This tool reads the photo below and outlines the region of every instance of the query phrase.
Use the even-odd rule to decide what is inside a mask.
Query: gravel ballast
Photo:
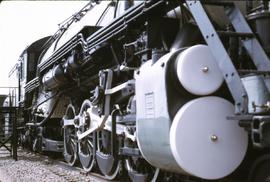
[[[30,153],[25,151],[19,150],[18,153],[18,161],[14,161],[9,155],[5,154],[1,154],[0,150],[0,182],[42,182],[62,182],[81,181],[102,182],[106,180],[100,178],[100,177],[83,173],[81,169],[75,168],[74,169],[65,165],[60,162],[53,160],[47,157],[36,154]]]

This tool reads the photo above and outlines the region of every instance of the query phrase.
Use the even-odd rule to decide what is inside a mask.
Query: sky
[[[25,48],[33,42],[43,37],[54,34],[58,29],[58,24],[82,8],[89,1],[2,1],[0,4],[0,87],[17,86],[15,81],[9,81],[8,74],[12,68],[16,63],[20,55]],[[0,94],[5,94],[8,90],[0,88]]]

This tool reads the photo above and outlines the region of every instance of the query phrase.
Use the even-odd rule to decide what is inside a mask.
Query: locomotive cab
[[[45,37],[38,40],[34,42],[23,51],[19,58],[18,62],[17,71],[18,69],[19,83],[20,93],[19,98],[19,102],[21,106],[26,108],[31,107],[32,103],[28,103],[31,99],[32,95],[31,94],[31,90],[28,90],[26,87],[27,84],[36,77],[37,71],[36,67],[38,63],[40,54],[43,50],[43,46],[45,43],[50,37],[49,35],[49,37]]]
[[[50,36],[39,39],[26,48],[21,55],[18,61],[18,66],[17,66],[19,81],[19,96],[18,98],[20,107],[24,108],[23,113],[25,124],[33,121],[37,122],[45,118],[39,117],[37,114],[31,115],[34,107],[36,107],[36,102],[35,98],[37,97],[39,90],[35,89],[39,86],[38,73],[37,66],[40,60],[38,59],[44,50],[44,46],[46,46],[46,42],[51,38]],[[30,148],[36,151],[39,149],[41,152],[43,146],[44,151],[61,151],[63,145],[61,141],[61,133],[56,136],[48,134],[48,132],[44,132],[42,128],[34,128],[26,124],[26,128],[30,128],[30,130],[36,130],[35,133],[39,133],[39,139],[33,139],[28,131],[26,132],[22,142],[24,146],[32,145]],[[56,130],[53,128],[56,127],[57,129],[57,123],[59,124],[61,120],[53,121],[53,118],[49,125],[53,125],[52,130]],[[51,138],[57,138],[59,141],[54,140]],[[51,127],[48,126],[44,128]]]

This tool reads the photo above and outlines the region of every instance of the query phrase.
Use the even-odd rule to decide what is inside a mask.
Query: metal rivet
[[[209,68],[207,67],[203,67],[202,70],[204,73],[208,72],[209,70]]]
[[[212,142],[216,142],[218,139],[219,138],[215,135],[213,135],[210,137]]]

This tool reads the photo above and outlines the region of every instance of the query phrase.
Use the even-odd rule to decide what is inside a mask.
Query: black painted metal
[[[135,148],[123,147],[122,149],[121,147],[119,153],[122,155],[129,156],[142,157],[141,153],[139,149],[140,148]]]
[[[253,165],[251,169],[250,170],[249,176],[248,178],[248,182],[256,182],[260,181],[261,182],[265,182],[269,181],[270,176],[269,172],[270,162],[270,156],[269,154],[261,156],[257,159],[256,160]]]
[[[14,160],[17,160],[17,150],[18,144],[17,125],[17,117],[19,109],[18,107],[0,107],[0,114],[1,118],[0,125],[0,148],[4,147],[10,154]]]
[[[116,153],[116,147],[115,149],[116,143],[116,137],[117,139],[116,132],[116,117],[119,113],[119,110],[114,110],[112,113],[112,124],[111,139],[111,153],[114,158],[116,158],[117,154]]]

